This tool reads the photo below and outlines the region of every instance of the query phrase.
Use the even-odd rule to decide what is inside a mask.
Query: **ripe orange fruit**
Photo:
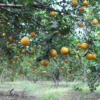
[[[43,71],[43,73],[46,73],[46,71]]]
[[[55,60],[57,60],[57,58],[55,57],[52,58]]]
[[[20,61],[20,59],[16,59],[19,61]]]
[[[77,54],[79,54],[79,51],[77,51]]]
[[[4,34],[1,36],[6,37],[6,33],[2,33]]]
[[[30,43],[30,41],[28,37],[23,37],[20,42],[23,46],[28,46]]]
[[[22,53],[25,53],[25,50],[22,50]]]
[[[35,74],[35,71],[33,71],[33,74]]]
[[[37,49],[39,49],[39,46],[36,46]]]
[[[33,32],[31,32],[30,35],[31,37],[35,37],[35,33]]]
[[[99,36],[100,32],[100,31],[98,31],[97,33]]]
[[[55,11],[51,11],[50,13],[51,17],[54,17],[56,15]]]
[[[78,58],[78,56],[75,57]]]
[[[36,69],[36,66],[34,66],[34,69]]]
[[[99,20],[95,19],[91,22],[95,25],[99,24],[98,23],[98,21]]]
[[[19,59],[19,57],[18,56],[14,56],[14,59]]]
[[[44,58],[41,62],[41,65],[46,66],[49,64],[49,61],[45,61]]]
[[[79,10],[80,11],[84,11],[85,8],[84,7],[80,7]]]
[[[84,52],[82,52],[82,55],[84,55]]]
[[[57,51],[54,49],[53,48],[50,52],[50,56],[53,57],[55,57],[57,55]]]
[[[67,47],[62,47],[61,50],[61,54],[64,55],[68,54],[69,50]]]
[[[28,56],[26,53],[25,56]]]
[[[68,61],[68,59],[65,59],[64,62],[67,63]]]
[[[5,21],[4,19],[4,23],[7,23],[6,19]]]
[[[12,43],[13,39],[10,35],[9,40],[10,41],[11,41]]]
[[[76,7],[78,3],[78,1],[76,0],[72,0],[72,5]]]
[[[84,6],[88,6],[89,4],[90,3],[86,0],[84,0],[83,3]]]
[[[0,24],[1,27],[3,25],[1,24]]]
[[[11,45],[7,45],[7,48],[10,49],[11,47]]]
[[[96,58],[96,54],[92,54],[92,60],[95,60]]]
[[[87,57],[86,55],[86,59],[91,60],[92,60],[92,56],[93,57],[91,53],[88,53]]]
[[[71,69],[67,69],[67,71],[71,71]]]
[[[64,69],[66,67],[62,66],[64,67],[60,67],[60,69]]]
[[[85,50],[88,46],[88,44],[86,43],[82,43],[81,46],[81,48]]]
[[[78,25],[79,27],[83,27],[85,25],[83,23],[79,23]]]
[[[78,48],[81,48],[81,44],[79,42],[77,45]]]
[[[17,54],[20,54],[20,52],[17,52]]]
[[[34,71],[37,72],[37,70]]]
[[[61,37],[61,34],[59,34],[59,37]]]
[[[54,33],[58,33],[58,31],[54,31]]]
[[[30,57],[33,58],[32,54]]]
[[[29,63],[31,61],[29,58]]]

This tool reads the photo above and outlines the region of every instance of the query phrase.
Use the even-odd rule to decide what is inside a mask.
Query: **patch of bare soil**
[[[63,97],[58,97],[58,99],[56,100],[100,100],[100,93],[91,94],[87,93],[83,95],[79,92],[75,91],[71,92],[68,92],[67,95],[66,95]]]
[[[14,89],[10,90],[11,91],[4,93],[6,92],[0,91],[0,100],[41,100],[37,97],[33,96],[29,96],[27,91],[14,91]]]

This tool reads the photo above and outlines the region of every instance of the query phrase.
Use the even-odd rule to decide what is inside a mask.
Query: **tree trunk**
[[[54,78],[53,76],[52,78],[56,86],[59,86],[60,76],[60,70],[58,69],[59,70],[55,73],[52,74],[54,74]]]
[[[1,77],[1,82],[4,82],[4,74],[2,72]]]
[[[24,82],[26,78],[23,74],[23,80]]]
[[[59,86],[59,80],[56,80],[56,86]]]
[[[41,85],[43,85],[43,81],[41,77],[40,81]]]
[[[43,77],[42,79],[43,75],[41,73],[40,80],[40,84],[43,85]]]
[[[56,81],[54,77],[52,77],[54,83],[56,86]]]
[[[94,93],[94,86],[89,86],[90,92],[90,93]]]

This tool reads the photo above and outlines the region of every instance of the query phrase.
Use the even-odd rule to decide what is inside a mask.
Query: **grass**
[[[0,89],[7,89],[7,91],[10,89],[14,88],[16,92],[17,89],[24,90],[29,92],[30,96],[34,96],[33,95],[37,97],[42,99],[43,100],[65,100],[69,99],[67,100],[86,100],[84,99],[88,100],[86,98],[94,97],[98,97],[98,94],[90,95],[89,93],[89,89],[86,83],[76,82],[67,82],[67,83],[63,81],[61,83],[60,81],[59,87],[55,87],[54,83],[52,82],[43,82],[43,84],[38,83],[40,82],[34,83],[27,81],[22,81],[18,82],[5,82],[2,84],[1,82],[0,87]],[[77,91],[76,92],[73,88],[74,85],[79,86],[81,88],[82,88],[83,91],[81,92]],[[100,90],[100,86],[99,86],[96,91],[97,92],[99,92]],[[76,99],[71,99],[73,98],[78,98]],[[67,98],[67,99],[62,99],[63,98]],[[57,99],[60,98],[61,98],[61,99]]]
[[[66,94],[63,94],[67,91],[66,88],[60,88],[62,87],[56,88],[52,87],[54,88],[50,87],[52,88],[48,87],[50,88],[46,87],[44,91],[41,92],[44,92],[40,94],[39,97],[42,98],[44,99],[42,100],[57,100],[58,96],[62,97]]]

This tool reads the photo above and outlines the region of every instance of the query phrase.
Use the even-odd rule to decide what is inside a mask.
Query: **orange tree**
[[[41,0],[41,2],[38,0],[30,1],[32,0],[24,0],[23,2],[18,0],[1,0],[0,5],[0,19],[1,17],[0,26],[0,43],[0,50],[2,54],[8,58],[8,68],[12,65],[13,59],[17,59],[20,63],[19,62],[20,65],[23,60],[23,56],[25,52],[26,57],[27,55],[31,56],[35,54],[39,54],[40,55],[36,60],[36,64],[39,65],[40,63],[44,66],[47,66],[53,58],[51,58],[57,56],[58,54],[60,58],[62,57],[64,62],[64,59],[68,59],[69,63],[72,62],[77,64],[80,70],[82,70],[88,83],[88,84],[92,93],[95,88],[95,83],[100,80],[99,79],[99,75],[97,69],[99,65],[99,56],[97,56],[97,59],[95,54],[99,54],[98,49],[99,49],[98,44],[99,39],[97,37],[94,33],[96,33],[100,34],[99,29],[98,23],[100,18],[99,17],[99,9],[100,9],[98,5],[100,2],[99,0],[91,1],[93,0],[72,0],[68,1],[64,0],[58,1],[60,0]],[[73,61],[75,53],[75,52],[79,47],[79,51],[80,51],[84,50],[84,54],[82,58],[78,52],[78,56],[75,57],[77,58],[79,57],[79,59]],[[74,39],[78,38],[80,44],[78,44]],[[37,49],[41,49],[42,50],[38,53]]]

